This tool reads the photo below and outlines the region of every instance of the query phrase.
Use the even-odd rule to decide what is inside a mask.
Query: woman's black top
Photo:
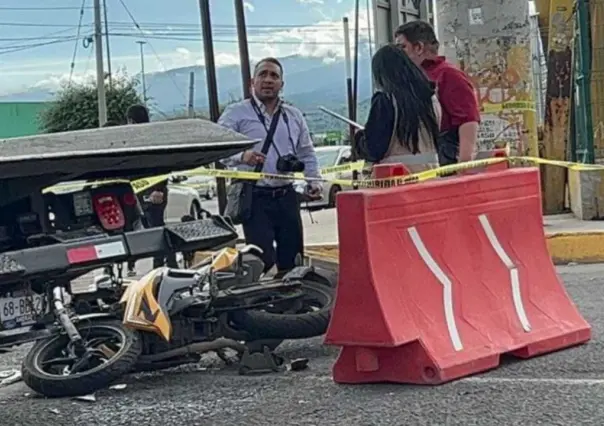
[[[358,131],[355,135],[356,154],[358,158],[371,162],[378,162],[382,160],[388,151],[391,140],[395,117],[395,113],[392,101],[386,93],[377,91],[372,97],[370,111],[364,131]]]

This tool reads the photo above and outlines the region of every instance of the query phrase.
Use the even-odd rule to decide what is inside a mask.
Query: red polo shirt
[[[437,95],[442,108],[442,112],[441,131],[447,131],[469,122],[480,122],[480,112],[475,90],[473,84],[465,73],[453,65],[447,62],[444,56],[439,56],[434,59],[425,60],[422,64],[422,67],[430,79],[436,83],[437,87]]]

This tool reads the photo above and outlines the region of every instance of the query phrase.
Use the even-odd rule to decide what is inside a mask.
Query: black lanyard
[[[296,145],[294,144],[289,123],[288,117],[284,108],[281,105],[278,107],[281,111],[281,118],[282,116],[287,129],[289,142],[292,147],[294,154],[296,153]],[[267,132],[268,133],[269,129],[267,126],[265,116],[260,109],[254,98],[250,96],[250,101],[253,108],[259,120]],[[280,158],[281,155],[273,139],[272,144]],[[279,121],[279,115],[274,114],[272,119],[277,118]]]

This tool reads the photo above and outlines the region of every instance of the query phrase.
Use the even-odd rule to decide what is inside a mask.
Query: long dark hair
[[[435,84],[429,80],[421,69],[411,61],[405,52],[395,45],[390,44],[382,47],[374,54],[372,61],[372,71],[374,80],[378,89],[387,94],[394,97],[398,106],[398,120],[396,124],[396,134],[401,143],[414,154],[420,152],[418,147],[420,123],[424,125],[436,146],[439,133],[439,126],[431,97],[435,94]]]

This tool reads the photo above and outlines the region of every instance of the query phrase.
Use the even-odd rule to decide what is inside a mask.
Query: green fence
[[[40,102],[0,102],[0,138],[7,138],[32,135],[41,133],[38,116],[41,111],[48,106],[48,103]]]

